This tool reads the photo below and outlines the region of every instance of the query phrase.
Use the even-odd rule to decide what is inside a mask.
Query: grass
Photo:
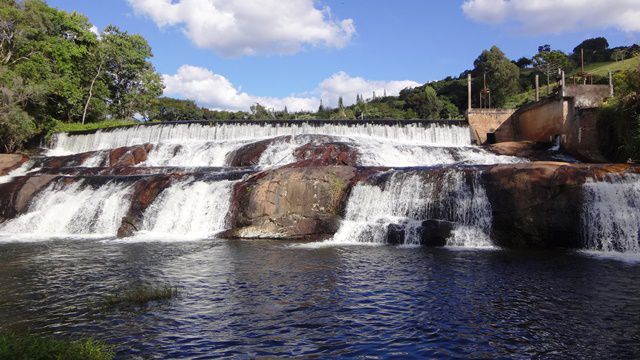
[[[614,73],[622,71],[630,70],[636,68],[640,65],[640,56],[636,56],[622,61],[612,62],[606,62],[594,63],[585,65],[585,72],[592,74],[599,77],[608,77],[609,70]],[[577,69],[566,75],[569,77],[574,75],[581,71],[579,67]]]
[[[83,124],[79,123],[71,123],[57,122],[53,132],[67,132],[84,131],[104,129],[108,128],[124,126],[132,126],[139,125],[140,122],[133,120],[105,120],[105,121],[90,123]]]
[[[179,294],[177,287],[166,285],[158,286],[142,285],[138,285],[127,289],[118,290],[118,292],[110,295],[105,298],[104,303],[105,307],[132,306],[142,306],[154,301],[162,301],[169,300],[175,297]]]
[[[56,360],[60,359],[71,360],[108,360],[113,359],[115,355],[113,347],[102,342],[93,339],[71,340],[63,340],[46,337],[40,337],[28,334],[20,335],[12,333],[0,334],[0,359],[11,360]]]

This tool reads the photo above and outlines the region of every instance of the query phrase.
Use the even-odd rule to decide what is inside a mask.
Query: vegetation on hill
[[[0,3],[0,147],[0,151],[13,152],[56,131],[91,130],[114,126],[131,125],[144,121],[226,120],[245,119],[257,120],[360,119],[462,119],[467,108],[467,75],[473,76],[473,107],[480,107],[480,91],[485,87],[485,75],[493,107],[516,107],[535,99],[535,76],[540,75],[541,95],[549,94],[557,81],[559,70],[564,70],[570,77],[577,74],[583,53],[587,71],[593,74],[595,83],[606,83],[609,70],[614,72],[616,83],[625,83],[626,71],[640,63],[640,46],[610,48],[606,38],[586,39],[569,54],[545,44],[530,58],[511,60],[496,46],[482,52],[474,62],[473,69],[465,71],[458,76],[428,83],[418,87],[402,90],[398,96],[359,94],[355,104],[348,106],[340,99],[336,108],[321,106],[314,112],[290,112],[286,109],[268,109],[256,103],[247,111],[219,111],[200,107],[194,101],[161,97],[163,90],[161,78],[151,63],[152,50],[144,38],[110,25],[97,35],[86,17],[75,12],[70,13],[50,7],[42,0],[5,0]],[[489,103],[487,94],[484,105]]]

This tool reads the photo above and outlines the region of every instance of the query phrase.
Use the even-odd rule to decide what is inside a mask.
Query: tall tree
[[[539,47],[539,51],[533,58],[533,62],[534,68],[546,76],[547,92],[550,91],[551,76],[561,71],[568,71],[572,69],[574,65],[570,58],[566,54],[559,50],[552,50],[548,45],[543,47]]]
[[[150,109],[154,100],[161,95],[163,87],[161,79],[148,59],[152,57],[152,51],[146,40],[141,35],[132,35],[110,24],[103,32],[102,39],[105,55],[105,72],[110,94],[111,114],[117,118],[130,118],[137,114],[142,114]]]
[[[474,71],[477,83],[481,83],[484,74],[486,74],[487,80],[487,86],[491,92],[492,103],[497,107],[503,106],[508,95],[519,92],[519,75],[520,71],[517,65],[513,64],[497,46],[493,46],[491,49],[483,51],[479,57],[474,62],[475,67]]]

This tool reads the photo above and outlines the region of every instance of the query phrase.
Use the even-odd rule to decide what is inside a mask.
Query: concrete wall
[[[562,97],[569,97],[574,99],[574,106],[581,109],[586,108],[593,108],[600,107],[607,98],[611,97],[612,88],[608,85],[570,85],[566,84],[563,89]]]
[[[511,123],[513,136],[513,140],[520,141],[553,142],[554,138],[562,133],[563,125],[569,110],[567,101],[554,98],[549,98],[521,108],[512,116]]]
[[[487,134],[496,132],[514,113],[516,109],[473,109],[467,112],[467,117],[472,134],[472,138],[476,144],[483,144],[487,142]],[[512,135],[509,133],[504,135],[504,137],[508,137]]]

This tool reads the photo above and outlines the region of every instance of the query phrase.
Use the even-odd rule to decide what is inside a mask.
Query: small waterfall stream
[[[447,246],[482,247],[491,247],[489,235],[491,224],[491,206],[476,174],[470,177],[463,172],[455,170],[447,170],[440,174],[421,176],[410,173],[394,173],[381,185],[360,184],[355,186],[348,201],[345,218],[339,230],[331,241],[337,243],[373,243],[382,244],[386,243],[390,225],[398,225],[405,229],[404,245],[416,245],[421,243],[419,228],[424,220],[433,219],[455,222],[455,226],[447,242]]]
[[[582,212],[583,232],[583,238],[588,249],[607,252],[640,253],[640,175],[625,175],[623,176],[609,176],[609,181],[601,182],[588,181],[583,187],[585,199]]]
[[[231,193],[234,182],[226,181],[206,182],[202,181],[186,180],[175,184],[163,191],[160,195],[151,205],[144,214],[143,233],[154,236],[178,236],[206,238],[225,229],[227,216],[230,204]]]
[[[128,208],[133,187],[128,184],[112,182],[96,187],[83,181],[79,181],[69,184],[65,184],[65,179],[61,179],[51,184],[33,199],[25,214],[0,225],[0,234],[11,236],[66,236],[70,235],[97,236],[114,236]]]

